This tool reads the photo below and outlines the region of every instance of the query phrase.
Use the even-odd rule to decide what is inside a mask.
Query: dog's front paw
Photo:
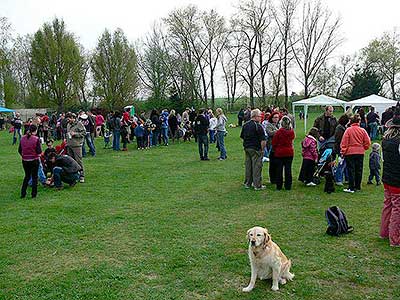
[[[242,291],[245,292],[250,292],[253,288],[248,286],[248,287],[243,288]]]
[[[276,291],[280,290],[279,289],[279,286],[272,286],[271,290]]]

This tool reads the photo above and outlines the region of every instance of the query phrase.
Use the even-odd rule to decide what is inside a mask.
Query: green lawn
[[[279,191],[268,183],[265,191],[257,192],[243,189],[244,157],[238,128],[230,129],[227,139],[228,160],[218,162],[216,148],[210,147],[210,161],[199,161],[195,142],[182,143],[139,152],[129,145],[129,151],[117,153],[102,149],[102,139],[96,140],[98,157],[85,159],[86,183],[59,191],[40,187],[37,199],[18,199],[23,172],[16,146],[10,146],[11,135],[0,131],[0,162],[2,167],[0,185],[0,299],[257,299],[400,299],[400,251],[389,247],[388,241],[378,238],[380,215],[383,199],[383,187],[366,186],[367,164],[365,168],[362,192],[350,195],[338,190],[330,195],[322,193],[323,185],[313,188],[306,188],[296,180],[301,165],[300,140],[305,136],[302,124],[298,121],[293,191]],[[250,269],[247,254],[246,230],[254,225],[267,226],[274,239],[293,263],[294,281],[282,286],[279,292],[271,292],[271,281],[257,281],[255,289],[249,294],[240,291],[249,283]],[[354,233],[338,238],[326,236],[325,208],[338,204],[347,214],[350,224],[355,227]],[[229,124],[236,122],[235,116],[230,116]],[[267,166],[263,172],[267,183]]]

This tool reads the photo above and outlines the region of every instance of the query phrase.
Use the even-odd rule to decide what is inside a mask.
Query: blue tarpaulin
[[[0,113],[3,112],[14,112],[14,110],[3,107],[0,107]]]

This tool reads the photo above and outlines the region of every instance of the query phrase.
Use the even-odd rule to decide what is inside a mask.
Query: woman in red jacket
[[[361,190],[361,186],[363,167],[364,154],[366,150],[370,147],[371,142],[368,134],[365,129],[360,127],[360,123],[361,119],[359,114],[355,114],[350,121],[350,126],[346,130],[344,134],[340,145],[341,149],[341,154],[345,159],[348,170],[349,182],[349,188],[342,191],[352,193],[356,190]]]
[[[32,179],[32,190],[31,194],[32,198],[35,198],[37,194],[38,177],[39,159],[41,152],[42,152],[39,138],[36,136],[37,132],[37,126],[31,124],[26,134],[21,139],[18,151],[22,157],[22,164],[25,172],[25,176],[23,182],[21,190],[21,198],[25,198],[28,184],[31,177]]]
[[[289,117],[284,116],[281,121],[281,127],[275,134],[272,140],[272,147],[274,150],[274,156],[276,159],[277,170],[276,177],[276,181],[277,189],[280,190],[282,189],[283,181],[283,168],[285,171],[285,189],[290,191],[292,184],[292,174],[291,167],[293,159],[294,153],[293,141],[295,137],[295,134],[292,128],[291,122]]]

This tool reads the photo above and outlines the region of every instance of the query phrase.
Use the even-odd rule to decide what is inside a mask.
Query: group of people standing
[[[320,157],[318,150],[322,145],[330,145],[333,158],[337,157],[339,161],[335,174],[336,184],[343,185],[343,176],[346,172],[348,179],[348,187],[342,191],[349,193],[353,193],[361,190],[364,155],[371,145],[371,140],[370,136],[375,137],[372,129],[369,134],[361,125],[362,118],[359,113],[352,115],[344,114],[337,121],[333,114],[333,106],[327,106],[324,113],[315,120],[314,125],[302,142],[302,151],[303,161],[299,179],[309,186],[315,186],[313,175],[317,163]],[[269,153],[269,172],[270,182],[276,185],[277,190],[281,190],[283,186],[289,191],[292,186],[292,174],[291,167],[294,155],[293,143],[295,136],[290,117],[276,110],[269,114],[267,120],[258,108],[251,111],[250,120],[244,123],[241,132],[245,156],[245,175],[244,186],[256,190],[262,190],[266,188],[262,183],[262,175],[263,157],[265,153]],[[382,141],[383,159],[383,173],[382,180],[384,184],[385,196],[384,207],[382,213],[381,238],[389,238],[391,246],[400,246],[400,105],[398,105],[393,114],[392,118],[385,124],[386,128]],[[377,185],[380,185],[380,147],[379,143],[374,143],[370,155],[369,162],[370,174],[368,180],[369,185],[375,177]],[[283,183],[283,170],[285,174],[285,179]],[[374,109],[370,109],[370,113],[374,113]]]

